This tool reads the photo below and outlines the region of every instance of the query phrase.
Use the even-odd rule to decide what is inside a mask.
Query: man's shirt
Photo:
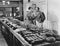
[[[45,19],[45,14],[43,12],[39,11],[35,12],[37,11],[32,11],[28,13],[27,16],[28,20],[32,22],[33,23],[35,23],[37,20],[39,23],[43,23]]]

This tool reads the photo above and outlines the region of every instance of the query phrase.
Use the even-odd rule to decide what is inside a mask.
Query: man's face
[[[34,10],[36,8],[36,4],[33,4],[32,7]]]

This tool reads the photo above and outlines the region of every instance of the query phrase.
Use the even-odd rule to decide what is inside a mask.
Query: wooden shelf
[[[10,3],[12,4],[7,5],[9,4],[2,5],[4,4],[0,4],[0,7],[16,7],[20,5],[16,3]]]
[[[0,0],[3,1],[22,1],[20,0]]]

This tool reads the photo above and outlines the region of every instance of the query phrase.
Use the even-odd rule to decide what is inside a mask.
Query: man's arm
[[[41,17],[40,15],[41,21],[41,23],[43,23],[45,19],[45,15],[42,11]]]
[[[37,20],[39,23],[43,23],[45,19],[45,14],[42,12],[41,11],[38,15]]]

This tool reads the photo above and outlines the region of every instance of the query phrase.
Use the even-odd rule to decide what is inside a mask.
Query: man
[[[37,14],[36,21],[36,25],[39,27],[43,28],[43,23],[45,19],[45,14],[44,13],[40,11],[39,7],[37,7],[37,11],[36,16]]]
[[[36,4],[32,4],[31,10],[27,15],[27,17],[30,22],[31,23],[37,26],[37,21],[39,23],[43,23],[45,19],[45,14],[39,10],[39,7],[36,7]]]

